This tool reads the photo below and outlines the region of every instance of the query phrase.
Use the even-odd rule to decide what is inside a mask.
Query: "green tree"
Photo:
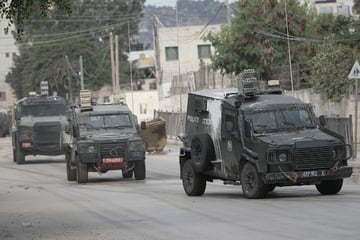
[[[35,6],[39,6],[40,14],[43,17],[47,17],[49,13],[52,6],[57,8],[66,13],[71,14],[71,0],[14,0],[8,1],[4,0],[0,2],[0,17],[9,20],[9,24],[16,24],[17,28],[18,36],[22,36],[24,25],[33,15],[34,9]]]
[[[353,54],[353,50],[349,46],[340,44],[333,41],[328,41],[320,46],[319,50],[316,55],[312,60],[313,67],[311,76],[313,80],[312,86],[315,91],[319,93],[323,92],[331,100],[337,102],[341,100],[348,91],[350,86],[354,85],[353,81],[349,80],[347,77],[354,62]]]
[[[39,91],[40,81],[48,81],[50,89],[65,97],[71,88],[73,96],[78,95],[80,76],[79,56],[83,57],[85,87],[92,90],[96,90],[106,84],[111,82],[111,71],[109,37],[110,32],[119,36],[120,76],[121,83],[127,83],[129,78],[127,56],[122,53],[128,51],[128,26],[132,33],[136,33],[140,18],[144,0],[138,0],[127,2],[121,0],[107,1],[102,0],[88,1],[77,0],[72,2],[73,15],[71,17],[64,15],[57,9],[53,9],[47,19],[42,19],[40,15],[41,11],[36,7],[31,23],[24,28],[24,35],[20,43],[20,56],[15,58],[15,66],[5,80],[10,84],[15,91],[17,97],[20,98],[27,95],[29,91]]]
[[[285,17],[285,2],[274,0],[246,0],[240,2],[239,6],[235,13],[231,26],[223,26],[220,33],[211,33],[205,38],[212,43],[215,48],[215,53],[212,57],[212,67],[224,73],[232,73],[239,74],[243,69],[250,68],[255,68],[263,79],[268,80],[273,78],[273,70],[281,66],[287,65],[288,60],[287,53],[287,33]],[[297,0],[287,0],[287,11],[290,36],[301,36],[305,33],[306,24],[308,20],[307,15],[308,10],[305,5],[300,5]],[[298,61],[296,54],[293,60],[294,62]]]

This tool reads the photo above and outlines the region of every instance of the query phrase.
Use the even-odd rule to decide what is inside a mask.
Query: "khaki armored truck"
[[[275,89],[260,91],[252,77],[245,76],[255,72],[249,70],[242,79],[239,89],[210,89],[189,93],[186,118],[185,133],[181,138],[184,144],[180,151],[180,173],[185,193],[190,196],[201,196],[205,191],[207,182],[211,182],[216,179],[220,179],[226,184],[241,185],[245,198],[263,198],[277,186],[314,185],[321,194],[336,194],[341,190],[344,178],[351,176],[352,170],[347,161],[352,155],[351,146],[344,143],[343,137],[327,129],[324,116],[316,118],[311,106],[293,97],[283,95],[281,90]]]
[[[66,169],[68,181],[76,181],[79,183],[88,183],[88,172],[97,172],[101,174],[105,173],[110,170],[122,170],[122,176],[125,178],[132,178],[134,174],[136,180],[141,180],[145,179],[146,175],[145,159],[146,145],[142,138],[138,135],[140,128],[137,123],[136,117],[125,104],[108,104],[104,105],[73,106],[68,113],[69,127],[66,132],[71,135],[71,141],[69,142],[66,154]],[[142,123],[142,128],[146,128],[145,123]]]
[[[68,106],[66,100],[58,96],[31,96],[18,100],[14,106],[13,113],[12,137],[13,159],[17,164],[24,164],[26,155],[48,155],[52,156],[64,154],[65,152],[65,145],[67,134],[64,134],[65,127],[68,123],[66,117],[66,113]]]

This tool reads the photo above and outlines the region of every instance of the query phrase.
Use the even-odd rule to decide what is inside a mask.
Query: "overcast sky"
[[[149,5],[164,6],[170,6],[175,7],[176,1],[177,0],[146,0],[145,3],[145,5]],[[235,2],[235,0],[229,0],[229,3]],[[225,2],[225,0],[216,0],[220,2]]]

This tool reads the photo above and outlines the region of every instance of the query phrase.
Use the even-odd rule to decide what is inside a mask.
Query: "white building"
[[[177,78],[181,75],[193,71],[198,71],[201,64],[210,64],[210,55],[215,52],[213,47],[209,41],[204,41],[203,37],[211,31],[216,32],[220,31],[220,25],[168,27],[161,27],[160,24],[155,24],[154,34],[156,65],[157,83],[159,94],[159,106],[161,110],[174,111],[179,111],[183,112],[182,106],[186,106],[186,96],[182,97],[181,94],[175,98],[170,98],[169,92],[173,79]]]
[[[0,77],[0,107],[7,109],[12,106],[15,100],[12,90],[8,84],[5,81],[6,76],[10,70],[13,65],[13,57],[18,54],[18,50],[16,46],[15,41],[11,32],[14,29],[10,28],[8,32],[3,31],[7,26],[7,21],[3,19],[0,19]]]
[[[315,7],[318,14],[330,13],[334,15],[334,16],[341,15],[346,16],[350,16],[354,15],[352,11],[352,8],[354,4],[354,0],[311,0],[311,2],[313,2]]]

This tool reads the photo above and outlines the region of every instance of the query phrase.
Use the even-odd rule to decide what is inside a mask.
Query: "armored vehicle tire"
[[[127,171],[126,173],[123,169],[122,172],[123,179],[124,178],[132,178],[133,176],[133,170]]]
[[[343,183],[343,179],[338,179],[336,180],[329,180],[323,181],[319,184],[316,184],[316,187],[319,192],[324,195],[329,195],[336,194],[341,190]]]
[[[138,180],[144,180],[146,176],[146,173],[145,160],[140,160],[135,162],[135,167],[133,171],[134,171],[135,179]]]
[[[78,156],[76,156],[76,172],[77,182],[80,183],[87,183],[88,181],[88,171],[87,164],[85,163],[81,163]]]
[[[210,163],[210,161],[215,159],[215,156],[213,144],[211,139],[209,135],[207,134],[203,134],[196,136],[192,139],[191,146],[191,157],[193,166],[196,172],[203,172],[209,169]]]
[[[200,196],[204,194],[206,187],[206,180],[203,174],[200,173],[196,171],[195,170],[191,160],[187,160],[183,165],[181,170],[182,172],[182,180],[183,186],[185,193],[189,196]]]
[[[259,174],[255,166],[247,161],[244,166],[241,173],[241,183],[243,192],[246,198],[252,199],[265,197],[268,191],[267,192],[267,187],[264,183]]]
[[[66,166],[67,180],[70,181],[76,181],[77,174],[76,171],[76,167],[74,166],[72,166],[71,161],[71,153],[66,152],[68,153],[65,154]]]
[[[17,164],[24,164],[25,162],[25,156],[22,150],[18,147],[15,150],[15,160]]]
[[[267,184],[266,186],[266,190],[267,192],[271,192],[275,190],[274,189],[277,187],[275,185],[271,184]]]

